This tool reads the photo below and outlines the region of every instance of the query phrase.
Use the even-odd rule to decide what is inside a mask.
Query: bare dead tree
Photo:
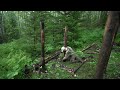
[[[41,57],[42,65],[42,69],[45,70],[45,60],[44,47],[45,40],[44,35],[44,21],[42,20],[40,21],[41,33]]]
[[[64,37],[64,47],[67,47],[67,26],[65,26]],[[65,53],[64,51],[64,55],[65,57]]]
[[[67,26],[65,26],[64,37],[64,47],[67,47]]]
[[[120,18],[119,15],[119,11],[109,11],[109,12],[106,24],[105,29],[103,40],[103,42],[99,55],[99,57],[96,70],[96,74],[95,78],[98,79],[103,79],[104,74],[106,70],[109,59],[110,56],[113,43],[114,40],[119,26],[119,22]]]

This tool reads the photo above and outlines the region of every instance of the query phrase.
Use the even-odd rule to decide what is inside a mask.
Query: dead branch
[[[61,51],[60,50],[56,52],[55,53],[55,54],[50,57],[49,57],[45,60],[45,64],[46,64],[50,61],[54,59],[55,59],[60,55]],[[39,65],[41,68],[42,64],[42,63],[40,63]]]
[[[88,46],[84,49],[81,51],[83,52],[87,50],[93,46],[97,44],[94,43],[92,44],[89,46]]]
[[[98,52],[87,52],[87,54],[98,54]]]
[[[80,66],[75,69],[74,68],[70,68],[62,64],[59,66],[61,67],[65,70],[70,73],[75,74],[80,67],[86,62],[89,60],[84,61],[81,65],[80,63]]]
[[[75,74],[82,66],[84,64],[85,64],[86,61],[89,61],[88,60],[84,61],[81,65],[80,63],[80,66],[75,69],[73,73]]]
[[[56,51],[53,55],[52,53],[51,57],[49,57],[45,60],[47,61],[53,59],[57,59],[61,52],[60,50],[58,51]]]

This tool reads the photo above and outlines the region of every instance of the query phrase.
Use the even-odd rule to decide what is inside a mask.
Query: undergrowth
[[[13,40],[13,41],[8,43],[0,44],[0,79],[25,79],[23,72],[25,64],[26,65],[27,65],[31,68],[32,68],[32,64],[39,62],[40,58],[41,51],[40,42],[39,42],[35,45],[32,43],[30,39],[25,37],[17,40]],[[47,69],[47,73],[35,74],[37,73],[30,73],[32,74],[30,78],[31,79],[90,79],[94,78],[95,73],[96,69],[96,65],[98,60],[98,55],[92,55],[95,56],[94,58],[90,59],[90,62],[86,62],[78,71],[75,76],[65,70],[64,70],[58,65],[63,64],[69,67],[76,68],[79,66],[79,63],[75,63],[65,62],[63,63],[55,61],[50,61],[50,62],[46,64]],[[103,31],[104,30],[100,28],[92,29],[81,28],[77,30],[79,30],[82,31],[77,34],[79,38],[77,40],[73,40],[68,42],[70,47],[72,47],[75,52],[81,57],[85,57],[90,55],[84,54],[86,53],[81,52],[82,49],[92,44],[92,43],[96,43],[100,48],[101,46]],[[120,75],[120,71],[119,64],[120,66],[119,59],[119,52],[117,53],[112,51],[108,65],[107,70],[105,77],[106,78],[118,78]],[[45,46],[45,56],[49,56],[52,52],[61,48],[60,45],[59,45],[55,47],[49,43],[46,43]],[[119,39],[116,39],[117,42],[119,42]]]

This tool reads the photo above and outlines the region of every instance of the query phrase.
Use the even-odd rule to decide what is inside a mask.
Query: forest
[[[0,79],[119,79],[120,77],[120,30],[119,26],[120,18],[120,11],[0,11]]]

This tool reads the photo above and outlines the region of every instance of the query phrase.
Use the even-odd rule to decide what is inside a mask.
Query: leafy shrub
[[[30,55],[26,55],[28,54],[20,50],[16,51],[14,53],[14,51],[9,53],[7,57],[2,59],[1,65],[4,67],[3,71],[4,69],[3,73],[0,73],[4,75],[3,79],[4,78],[10,79],[15,77],[14,76],[18,75],[22,69],[23,69],[25,65],[29,65],[31,62],[32,61],[30,57],[28,56]],[[5,73],[7,74],[4,74]]]
[[[54,51],[55,47],[54,49],[54,46],[50,44],[46,44],[45,48],[46,54],[48,54]]]
[[[0,53],[1,51],[0,56],[0,65],[1,63],[0,72],[0,76],[1,76],[0,78],[4,78],[9,79],[14,78],[14,76],[18,75],[24,67],[26,65],[28,65],[33,62],[30,61],[32,61],[30,57],[30,54],[26,52],[25,48],[26,49],[30,47],[30,45],[28,44],[23,43],[21,42],[23,41],[19,42],[21,40],[14,40],[14,41],[9,43],[3,44],[0,45]]]

